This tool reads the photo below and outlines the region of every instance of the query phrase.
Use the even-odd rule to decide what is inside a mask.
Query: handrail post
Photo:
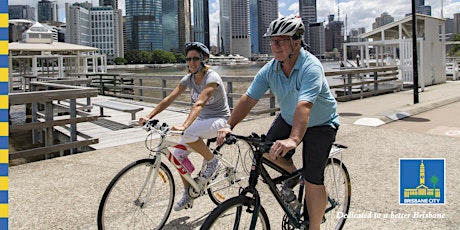
[[[77,141],[77,124],[75,123],[71,123],[70,126],[70,141],[72,142]],[[70,99],[70,117],[71,119],[75,119],[76,117],[76,109],[77,111],[76,104],[76,99],[74,98],[72,99]],[[70,149],[70,154],[74,154],[77,153],[77,149],[75,147],[74,149]],[[63,155],[61,151],[61,156]]]
[[[164,99],[166,96],[167,96],[165,88],[167,87],[167,83],[166,79],[162,79],[162,95]]]
[[[352,82],[352,81],[353,74],[352,73],[348,73],[347,76],[347,80],[348,86],[347,95],[351,95],[352,93],[352,84],[351,86]]]
[[[233,83],[230,81],[228,81],[227,84],[227,95],[232,94],[233,92]],[[231,109],[234,108],[233,101],[233,97],[231,97],[227,96],[228,100],[228,104],[229,104]]]
[[[143,88],[143,82],[142,78],[139,78],[139,97],[140,95],[139,100],[142,101],[143,91],[142,86]]]
[[[374,79],[374,96],[377,95],[378,89],[378,73],[376,72],[375,71],[373,75]]]
[[[45,146],[52,146],[54,142],[53,127],[49,127],[45,128]],[[45,120],[48,121],[53,121],[53,106],[52,101],[46,101],[45,104]],[[48,153],[45,154],[45,159],[48,159]]]

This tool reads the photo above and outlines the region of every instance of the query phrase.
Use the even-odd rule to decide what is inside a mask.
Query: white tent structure
[[[23,42],[17,42],[9,43],[9,79],[10,91],[12,90],[14,77],[20,77],[24,87],[27,80],[45,78],[62,78],[71,73],[81,74],[90,73],[107,73],[107,59],[105,55],[95,53],[98,48],[58,42],[53,42],[52,33],[44,26],[37,22],[23,33]],[[25,86],[22,90],[25,91]]]

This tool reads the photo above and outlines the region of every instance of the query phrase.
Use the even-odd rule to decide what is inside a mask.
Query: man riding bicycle
[[[334,142],[339,124],[338,114],[336,112],[337,105],[335,99],[331,93],[320,61],[313,55],[304,49],[305,45],[303,38],[305,27],[300,17],[284,17],[272,21],[263,37],[270,37],[271,48],[274,58],[259,70],[250,86],[234,108],[230,117],[227,121],[227,127],[218,131],[218,144],[222,143],[227,133],[244,118],[269,89],[276,97],[280,112],[274,120],[266,136],[266,141],[275,141],[269,153],[269,159],[290,172],[297,170],[288,151],[294,149],[302,142],[303,170],[305,181],[305,198],[310,222],[309,229],[319,229],[325,209],[327,196],[324,184],[324,171],[330,150]],[[285,186],[291,187],[296,186],[297,180]]]

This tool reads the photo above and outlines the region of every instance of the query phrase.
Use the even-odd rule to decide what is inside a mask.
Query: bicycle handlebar
[[[168,133],[172,134],[181,135],[183,134],[183,131],[180,131],[170,130],[168,125],[165,123],[160,124],[159,120],[155,119],[150,119],[141,127],[148,132],[152,130],[153,129],[158,130],[164,133]]]
[[[247,136],[243,136],[231,133],[227,133],[225,143],[227,144],[231,144],[235,143],[238,138],[247,142],[251,145],[255,147],[261,152],[264,153],[269,152],[270,149],[274,143],[274,142],[265,140],[266,136],[264,135],[259,135],[255,133],[250,134],[252,135]]]
[[[274,143],[273,141],[265,141],[266,135],[263,134],[259,136],[259,135],[253,132],[251,135],[247,136],[243,136],[231,133],[227,133],[225,143],[228,144],[232,144],[236,142],[236,139],[240,139],[245,141],[256,148],[258,150],[263,153],[265,153],[269,152]],[[288,153],[294,153],[296,149],[293,149],[288,151]]]

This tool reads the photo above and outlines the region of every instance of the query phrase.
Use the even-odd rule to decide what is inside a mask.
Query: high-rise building
[[[194,0],[193,3],[193,11],[194,37],[194,41],[201,42],[207,46],[208,47],[210,47],[209,20],[209,4],[208,0]]]
[[[314,23],[309,23],[309,25],[308,30],[311,36],[308,44],[310,47],[310,52],[316,56],[321,58],[325,56],[324,55],[326,50],[326,46],[325,39],[326,41],[324,23],[322,22],[318,22]]]
[[[394,18],[386,12],[382,13],[379,18],[378,16],[377,18],[376,16],[375,21],[372,25],[372,29],[375,29],[384,25],[388,24],[392,22],[394,22]]]
[[[360,35],[366,32],[364,27],[359,27],[361,28],[352,28],[349,33],[349,36],[348,41],[351,42],[364,42],[366,39],[359,38],[359,34]]]
[[[316,23],[317,21],[317,15],[316,0],[299,0],[299,9],[300,15],[302,19],[304,22],[307,21],[307,23]]]
[[[162,0],[162,24],[163,24],[162,28],[163,44],[161,49],[172,52],[180,52],[184,49],[179,48],[179,34],[178,11],[178,0]],[[182,44],[180,47],[183,47]]]
[[[178,3],[178,18],[179,46],[180,50],[184,51],[183,47],[185,43],[187,43],[191,41],[191,17],[190,4],[190,0],[179,0]]]
[[[421,14],[427,15],[431,16],[431,6],[429,5],[425,5],[425,1],[423,0],[415,0],[415,9],[416,13]],[[411,12],[406,14],[406,17],[411,15],[413,13]]]
[[[344,24],[343,21],[334,21],[334,15],[329,15],[328,18],[328,23],[325,30],[325,38],[326,42],[325,49],[326,47],[326,52],[331,52],[335,50],[333,49],[337,49],[340,53],[343,48],[343,28]]]
[[[250,40],[251,46],[251,53],[258,54],[271,54],[270,42],[270,38],[264,38],[263,35],[265,34],[266,30],[272,21],[278,18],[278,0],[267,0],[263,1],[257,0],[250,0],[250,31],[251,36]]]
[[[36,21],[35,12],[35,8],[27,5],[9,5],[8,8],[9,19],[24,19],[34,21]]]
[[[87,46],[91,46],[91,28],[90,21],[91,19],[90,14],[90,10],[92,6],[90,3],[73,3],[75,4],[65,3],[66,11],[66,21],[67,25],[66,32],[66,42],[69,43]]]
[[[118,9],[118,0],[99,0],[99,6],[113,6],[111,7],[115,10]]]
[[[39,2],[38,3],[38,20],[39,22],[46,21],[56,21],[56,23],[59,19],[58,14],[58,5],[56,1],[42,0]]]
[[[218,42],[220,43],[220,52],[226,54],[230,54],[231,52],[231,22],[232,24],[231,17],[231,0],[221,0],[219,1],[220,7],[220,38]]]
[[[100,6],[98,7],[92,7],[90,12],[91,18],[91,31],[92,37],[91,46],[99,48],[99,53],[107,55],[107,60],[110,61],[117,57],[123,57],[124,55],[123,44],[122,25],[122,14],[121,10],[113,10],[112,6]]]
[[[162,0],[125,0],[126,18],[126,43],[129,50],[140,50],[149,51],[157,49],[163,49],[163,29],[162,16],[163,18],[162,9]],[[169,36],[173,38],[173,35]]]
[[[314,55],[319,56],[323,56],[325,51],[325,42],[324,38],[325,34],[324,23],[317,24],[317,11],[316,0],[299,0],[299,12],[306,29],[304,33],[304,41],[310,46],[310,50]]]
[[[458,34],[460,34],[460,13],[455,13],[453,19],[453,33]]]
[[[251,57],[251,50],[250,45],[251,47],[250,32],[250,15],[249,0],[232,0],[231,3],[231,54],[238,54],[245,57]]]

